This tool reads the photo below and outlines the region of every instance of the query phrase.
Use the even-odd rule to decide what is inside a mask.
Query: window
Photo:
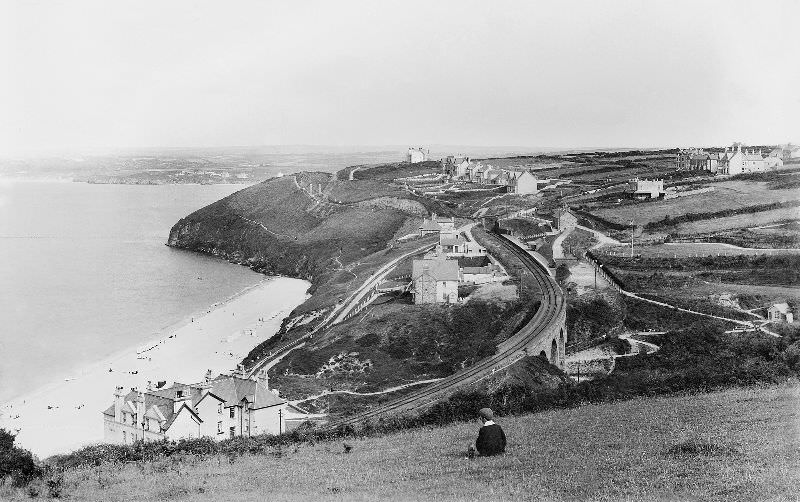
[[[217,424],[217,432],[218,434],[222,434],[223,433],[222,428],[222,423],[220,420]]]
[[[123,431],[123,444],[127,444],[127,432],[125,431]]]
[[[235,407],[232,406],[230,409],[230,418],[235,418]]]
[[[151,430],[150,420],[149,418],[145,418],[145,424],[146,430]]]
[[[234,427],[230,427],[229,431],[230,435],[230,438],[234,438],[235,436],[235,425]]]
[[[182,390],[177,390],[176,397],[178,398],[182,398],[184,395],[184,391]]]
[[[222,414],[223,406],[221,402],[219,403],[218,404],[218,414]]]
[[[132,425],[137,426],[137,414],[133,414],[132,417]]]

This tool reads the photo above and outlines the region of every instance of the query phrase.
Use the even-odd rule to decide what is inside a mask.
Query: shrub
[[[0,428],[0,480],[10,478],[15,486],[24,486],[34,479],[42,475],[42,470],[36,463],[32,455],[29,451],[14,446],[15,436],[4,429]]]

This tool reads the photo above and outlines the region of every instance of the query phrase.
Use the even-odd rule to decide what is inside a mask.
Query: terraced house
[[[103,412],[105,442],[120,444],[129,444],[139,440],[154,440],[207,437],[220,440],[241,435],[253,435],[263,433],[279,434],[284,432],[287,403],[268,389],[266,372],[260,373],[257,380],[245,379],[240,370],[236,375],[212,377],[209,373],[203,382],[194,384],[175,383],[170,388],[139,390],[133,387],[128,393],[118,386],[114,395],[114,403]]]

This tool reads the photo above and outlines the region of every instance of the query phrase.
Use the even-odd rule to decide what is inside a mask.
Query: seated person
[[[506,442],[506,437],[501,427],[493,422],[493,411],[489,408],[484,408],[479,411],[479,415],[483,425],[480,430],[474,449],[470,446],[470,457],[474,456],[474,450],[476,450],[480,456],[491,456],[505,452]]]

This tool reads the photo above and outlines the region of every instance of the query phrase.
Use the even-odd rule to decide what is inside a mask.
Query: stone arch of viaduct
[[[525,349],[526,355],[533,356],[539,356],[563,371],[565,368],[565,357],[567,339],[566,316],[564,309],[560,314],[557,322],[553,323],[547,331],[543,333],[528,345]]]

